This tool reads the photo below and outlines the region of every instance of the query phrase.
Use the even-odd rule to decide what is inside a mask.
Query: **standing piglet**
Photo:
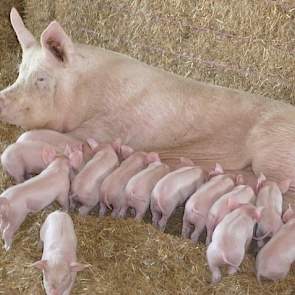
[[[233,274],[237,271],[244,257],[246,251],[252,239],[254,226],[261,216],[262,207],[257,208],[251,204],[243,204],[224,217],[224,218],[217,226],[213,234],[211,242],[207,250],[207,258],[209,267],[212,274],[212,282],[215,283],[221,280],[221,275],[220,266],[224,265],[228,265],[228,273]]]
[[[88,214],[91,209],[95,207],[98,203],[100,198],[99,193],[100,187],[104,179],[115,169],[119,166],[119,160],[116,152],[111,144],[109,144],[101,147],[90,161],[87,162],[87,163],[74,179],[71,186],[71,200],[80,202],[83,205],[79,208],[79,212],[82,216]]]
[[[43,142],[37,141],[26,141],[22,142],[19,142],[9,145],[1,155],[1,163],[3,168],[9,175],[15,179],[16,183],[20,183],[29,178],[33,174],[37,174],[44,170],[48,165],[56,156],[56,150],[53,146]]]
[[[290,180],[286,180],[279,183],[267,180],[263,174],[261,174],[258,179],[257,188],[257,197],[256,206],[262,206],[265,208],[262,214],[261,219],[257,227],[256,234],[258,241],[258,247],[261,248],[264,244],[264,238],[273,236],[280,228],[282,225],[282,220],[281,220],[283,200],[282,194],[283,194],[289,190]]]
[[[134,175],[138,173],[145,168],[151,163],[160,160],[159,155],[156,153],[135,152],[122,162],[120,166],[104,179],[100,189],[101,189],[100,193],[101,197],[100,202],[100,216],[105,215],[107,208],[113,208],[112,217],[124,217],[126,214],[126,197],[125,188],[128,182]]]
[[[221,166],[217,164],[215,169],[208,174],[212,178],[206,183],[190,197],[185,206],[184,216],[183,219],[182,236],[185,238],[191,238],[193,242],[197,242],[201,233],[202,233],[205,227],[209,210],[216,200],[226,193],[232,190],[235,185],[235,181],[239,181],[239,177],[235,178],[233,175],[225,174]]]
[[[11,187],[2,193],[0,200],[0,212],[2,237],[5,243],[5,249],[9,250],[11,246],[14,235],[29,213],[37,212],[48,206],[50,204],[56,199],[64,209],[67,210],[69,205],[69,201],[68,197],[70,186],[70,179],[71,167],[76,168],[81,164],[82,156],[78,151],[71,155],[70,161],[67,157],[59,157],[52,161],[48,167],[40,174],[30,179],[25,182]]]
[[[197,166],[192,166],[188,167],[183,167],[171,172],[165,176],[157,183],[152,192],[150,208],[151,208],[153,225],[157,227],[159,230],[164,231],[168,220],[174,211],[177,206],[181,206],[207,179],[207,174],[201,167]]]
[[[283,216],[283,220],[286,224],[282,225],[280,229],[262,249],[261,249],[256,258],[256,264],[257,278],[259,282],[262,277],[274,281],[282,279],[286,277],[289,271],[292,264],[295,260],[295,213],[293,209],[289,205],[289,207]]]
[[[208,246],[211,241],[213,232],[215,228],[230,211],[230,205],[229,207],[230,202],[235,202],[243,204],[250,203],[254,203],[256,196],[251,186],[245,185],[238,185],[231,191],[225,194],[216,201],[212,206],[209,211],[206,226],[207,231],[206,244]]]
[[[47,295],[69,295],[74,284],[77,272],[82,270],[88,266],[77,262],[76,250],[77,246],[77,240],[72,219],[66,212],[56,211],[48,215],[40,231],[40,239],[43,244],[43,250],[42,259],[36,262],[32,265],[43,272],[43,283]]]
[[[136,214],[135,219],[138,220],[142,220],[147,210],[150,203],[151,195],[153,189],[157,182],[170,171],[169,165],[163,164],[160,160],[152,163],[145,169],[141,171],[130,179],[125,189],[127,202],[126,203],[127,208],[125,210],[130,207],[135,209]]]

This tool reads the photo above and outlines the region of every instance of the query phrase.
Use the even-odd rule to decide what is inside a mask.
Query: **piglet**
[[[100,216],[105,215],[107,208],[113,208],[112,217],[125,217],[127,208],[126,203],[126,197],[125,188],[128,182],[134,175],[138,173],[145,168],[151,163],[160,160],[158,153],[135,152],[122,162],[122,164],[103,180],[100,190],[101,199],[100,197]]]
[[[259,252],[256,258],[256,263],[257,279],[260,283],[261,277],[274,281],[282,279],[286,277],[288,273],[293,262],[295,262],[295,213],[289,204],[289,207],[286,211],[283,216],[283,221],[287,224],[283,224],[279,230],[270,240]]]
[[[98,204],[100,197],[99,195],[100,187],[104,179],[115,169],[119,166],[119,161],[118,156],[111,144],[107,144],[103,145],[100,145],[100,147],[92,159],[89,161],[87,163],[74,179],[71,186],[71,200],[80,202],[82,205],[79,209],[79,213],[82,215],[86,215],[93,208]],[[98,145],[94,146],[92,141],[91,145],[92,145],[93,150],[98,149]]]
[[[130,179],[125,189],[127,202],[126,203],[127,208],[125,208],[126,211],[129,207],[135,209],[136,214],[135,217],[136,220],[142,220],[148,208],[150,203],[151,195],[153,189],[157,182],[168,173],[170,169],[168,165],[164,164],[159,160],[152,163],[145,169],[141,171]]]
[[[230,205],[229,207],[230,202],[235,202],[243,204],[248,203],[254,203],[256,196],[251,186],[245,185],[238,185],[231,191],[225,194],[216,201],[212,206],[209,211],[206,223],[207,236],[206,239],[206,246],[211,242],[213,232],[215,228],[230,211]]]
[[[277,183],[272,181],[266,180],[265,175],[261,174],[258,179],[257,186],[257,197],[256,206],[262,206],[265,208],[262,214],[261,219],[257,226],[256,235],[258,240],[257,244],[260,249],[265,243],[265,238],[271,237],[279,230],[282,225],[282,219],[281,221],[282,211],[283,199],[282,195],[288,191],[290,183],[289,179],[283,181],[277,184]]]
[[[233,274],[237,271],[244,257],[246,251],[249,246],[252,239],[254,226],[257,221],[259,221],[263,207],[259,207],[257,208],[251,204],[240,204],[239,207],[234,210],[224,217],[224,218],[217,226],[213,234],[211,242],[207,250],[207,258],[209,267],[212,274],[212,282],[215,283],[221,280],[221,275],[220,266],[224,265],[228,265],[228,273]]]
[[[169,218],[177,207],[183,205],[188,198],[205,182],[207,178],[207,174],[201,167],[197,166],[191,166],[187,167],[183,167],[171,172],[165,176],[157,183],[152,192],[150,208],[152,213],[152,219],[153,225],[159,229],[159,230],[164,231]]]
[[[25,141],[23,142],[17,142],[8,146],[2,154],[1,157],[1,163],[3,168],[9,175],[15,179],[16,183],[20,183],[29,178],[33,174],[37,174],[44,170],[48,165],[56,156],[56,150],[53,146],[43,142],[37,141]]]
[[[228,174],[224,174],[223,168],[218,164],[216,164],[216,168],[209,173],[210,180],[199,188],[189,199],[186,203],[185,208],[183,219],[182,236],[185,238],[191,238],[192,242],[197,242],[201,233],[202,233],[205,228],[207,217],[209,210],[216,200],[226,193],[232,190],[236,183],[240,181],[240,177],[236,177]]]
[[[46,169],[40,174],[30,179],[25,182],[11,187],[2,193],[0,199],[0,215],[1,223],[0,228],[2,232],[2,237],[5,243],[5,249],[9,250],[11,246],[14,235],[29,213],[34,213],[39,211],[46,207],[56,199],[64,209],[68,211],[69,201],[68,197],[70,186],[70,178],[71,168],[77,168],[81,163],[82,157],[81,153],[77,152],[72,154],[70,160],[66,157],[59,157],[52,161]]]
[[[40,230],[40,240],[43,244],[43,250],[42,259],[32,264],[35,267],[43,272],[43,283],[47,295],[69,295],[74,284],[77,272],[82,270],[88,266],[77,262],[77,258],[76,253],[77,249],[77,238],[74,230],[74,226],[71,218],[67,213],[59,211],[55,211],[48,215]]]

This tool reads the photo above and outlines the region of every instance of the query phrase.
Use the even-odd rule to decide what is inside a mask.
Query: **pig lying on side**
[[[145,168],[151,163],[160,160],[159,155],[155,153],[135,152],[129,157],[121,163],[121,165],[105,178],[101,186],[101,190],[100,209],[100,216],[105,215],[107,208],[113,208],[112,217],[124,217],[126,214],[126,197],[125,188],[128,182],[134,175],[138,173]]]
[[[256,261],[257,278],[259,282],[262,277],[274,281],[282,279],[286,277],[289,271],[292,264],[295,260],[295,213],[293,209],[289,205],[289,207],[284,214],[283,217],[284,222],[287,222],[280,229],[271,239],[260,251],[257,256]]]
[[[152,163],[145,169],[141,171],[130,179],[125,189],[127,202],[126,203],[127,208],[125,208],[126,211],[129,207],[135,209],[136,214],[135,217],[136,220],[142,220],[148,208],[150,203],[151,195],[153,189],[158,181],[170,171],[169,165],[163,164],[160,160]]]
[[[104,179],[115,169],[119,166],[119,161],[118,156],[111,144],[99,145],[94,145],[94,142],[90,142],[93,149],[97,150],[97,151],[93,158],[89,161],[87,163],[74,179],[71,186],[71,200],[80,202],[83,205],[79,208],[79,212],[82,216],[88,214],[91,209],[95,207],[98,203],[100,198],[100,187]]]
[[[228,265],[228,273],[233,274],[238,271],[239,266],[243,260],[246,250],[250,244],[253,234],[253,229],[256,222],[260,220],[262,207],[255,208],[252,204],[242,204],[242,205],[224,217],[224,218],[217,226],[213,234],[211,242],[207,250],[207,258],[209,267],[212,274],[212,282],[215,283],[221,280],[220,266],[224,265]]]
[[[15,179],[16,183],[20,183],[29,178],[33,174],[37,174],[44,170],[48,165],[56,156],[56,149],[52,146],[48,144],[42,142],[36,141],[26,141],[12,144],[7,147],[1,156],[1,163],[4,170],[6,172]]]
[[[164,231],[168,220],[172,214],[176,207],[181,205],[205,182],[207,178],[207,174],[201,167],[197,166],[192,166],[188,167],[183,167],[171,172],[165,176],[157,183],[152,192],[150,208],[152,213],[152,219],[153,225],[159,229],[159,230]]]
[[[185,238],[191,238],[193,242],[197,242],[201,233],[202,233],[205,227],[207,219],[208,212],[211,207],[216,200],[226,193],[232,190],[235,185],[236,178],[232,175],[224,174],[222,167],[217,163],[215,170],[210,172],[209,175],[212,178],[206,183],[190,197],[185,206],[185,209],[183,219],[182,236]]]
[[[70,179],[71,167],[78,168],[82,160],[82,156],[80,152],[75,152],[70,159],[63,157],[59,157],[52,161],[46,169],[40,174],[23,183],[11,187],[2,193],[0,199],[0,217],[1,223],[0,228],[2,232],[2,237],[5,243],[5,249],[9,250],[11,246],[14,235],[29,213],[37,212],[48,206],[50,204],[56,199],[64,209],[67,210],[69,205],[69,201],[68,197],[70,185]]]
[[[230,205],[229,207],[230,202],[234,202],[243,204],[247,203],[251,203],[255,201],[256,196],[253,190],[250,186],[246,185],[238,185],[231,191],[227,193],[218,199],[212,206],[209,211],[207,220],[206,225],[207,232],[206,245],[208,245],[211,241],[213,232],[215,228],[230,211]]]
[[[76,252],[77,244],[77,240],[72,219],[67,213],[56,211],[48,215],[40,231],[40,239],[43,244],[43,250],[42,259],[36,262],[32,265],[43,272],[43,281],[45,290],[47,295],[69,295],[74,284],[77,272],[82,270],[88,266],[77,262]]]
[[[283,199],[282,195],[288,191],[290,183],[290,180],[286,180],[279,183],[267,180],[263,174],[261,174],[258,179],[257,188],[257,195],[256,206],[262,206],[265,208],[262,213],[262,216],[257,226],[256,235],[258,239],[257,245],[260,249],[264,244],[264,238],[271,237],[279,230],[283,223],[281,218],[282,212]]]

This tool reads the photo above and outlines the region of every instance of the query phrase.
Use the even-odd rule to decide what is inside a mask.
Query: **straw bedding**
[[[130,55],[152,65],[189,77],[229,87],[237,88],[283,100],[293,104],[295,100],[295,5],[294,1],[247,0],[233,1],[222,0],[216,1],[185,1],[175,0],[171,1],[65,0],[1,0],[0,23],[0,39],[1,59],[0,88],[5,87],[16,78],[16,66],[20,59],[20,54],[15,37],[9,24],[8,15],[11,7],[16,6],[24,16],[27,24],[37,37],[53,18],[59,20],[74,40],[103,47]],[[256,283],[253,255],[248,255],[243,263],[239,274],[231,277],[226,276],[220,284],[213,286],[209,285],[210,274],[206,264],[204,244],[200,243],[196,246],[179,237],[182,213],[180,208],[168,225],[168,234],[163,234],[151,227],[149,217],[142,223],[137,223],[132,220],[113,220],[109,218],[99,218],[94,214],[85,218],[72,214],[79,242],[79,261],[92,264],[90,268],[78,275],[73,294],[295,294],[295,279],[294,268],[286,280],[278,283],[264,283],[261,287]],[[11,252],[0,251],[0,294],[43,294],[40,274],[28,265],[41,257],[41,251],[37,246],[40,226],[53,207],[40,213],[28,218],[17,234]],[[16,128],[1,124],[0,129],[1,151],[23,131]],[[11,184],[11,180],[1,171],[0,179],[1,191]]]

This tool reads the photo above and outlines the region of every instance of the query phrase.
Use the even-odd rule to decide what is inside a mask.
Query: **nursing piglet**
[[[127,208],[125,208],[126,211],[129,207],[135,209],[135,214],[136,212],[135,219],[138,220],[142,220],[148,208],[150,203],[151,195],[153,189],[157,182],[168,173],[169,173],[170,169],[168,165],[164,164],[159,160],[152,163],[145,169],[141,171],[130,179],[125,189],[127,202],[126,203]]]
[[[215,283],[221,280],[221,274],[220,267],[223,265],[228,265],[228,274],[234,274],[238,269],[243,260],[246,250],[250,244],[253,234],[253,229],[256,222],[260,220],[262,207],[255,208],[252,204],[242,204],[236,209],[224,217],[224,218],[217,226],[213,234],[211,242],[207,250],[207,258],[209,267],[212,274],[212,282]]]
[[[72,183],[71,188],[71,201],[78,201],[83,205],[79,208],[79,212],[82,216],[88,214],[91,209],[95,207],[98,203],[100,198],[100,187],[104,179],[115,169],[119,166],[119,160],[116,152],[111,144],[107,144],[103,146],[102,145],[100,150],[98,150],[92,159],[88,161],[81,171],[75,177]]]
[[[66,212],[56,211],[48,215],[40,231],[40,240],[43,244],[43,250],[42,259],[32,264],[35,267],[43,272],[43,283],[47,295],[69,295],[74,284],[77,272],[82,270],[88,266],[77,262],[77,258],[76,254],[77,248],[77,238],[74,230],[74,226],[71,218]]]
[[[236,177],[232,175],[225,174],[221,166],[217,164],[215,169],[209,173],[210,180],[199,188],[189,199],[186,203],[185,208],[183,219],[182,236],[185,238],[191,238],[192,242],[197,242],[201,233],[202,233],[205,228],[207,217],[209,210],[216,200],[226,193],[232,190],[236,183],[234,183],[240,181],[240,177]]]
[[[230,205],[229,207],[230,202],[235,202],[243,204],[248,203],[254,203],[256,196],[253,190],[250,186],[246,185],[238,185],[231,191],[225,194],[216,201],[212,206],[209,211],[206,224],[207,235],[206,242],[208,246],[211,241],[213,232],[216,227],[222,220],[230,212]]]
[[[157,153],[135,152],[122,162],[122,164],[103,180],[100,190],[101,197],[100,202],[100,216],[105,215],[107,208],[113,208],[112,217],[124,217],[126,214],[126,197],[125,188],[128,182],[134,175],[138,173],[145,168],[151,163],[159,160],[159,156]]]
[[[153,225],[159,229],[159,230],[164,231],[168,220],[176,208],[176,207],[181,205],[205,182],[207,178],[207,174],[201,167],[197,166],[190,167],[183,167],[171,172],[165,176],[157,183],[152,192],[150,208],[152,213],[152,219]]]
[[[283,221],[287,224],[283,224],[279,230],[263,248],[259,252],[256,258],[256,264],[257,278],[259,282],[262,277],[274,281],[282,279],[286,277],[289,271],[291,266],[295,261],[295,213],[293,209],[289,205],[289,207],[283,216]]]
[[[9,145],[1,155],[1,163],[4,170],[6,172],[15,179],[16,183],[20,183],[29,178],[33,174],[37,174],[44,170],[48,165],[56,156],[56,150],[53,146],[43,142],[37,141],[26,141],[22,142],[19,142]]]
[[[29,213],[34,213],[39,211],[46,207],[56,199],[64,209],[68,211],[69,203],[68,197],[70,186],[70,178],[71,168],[78,168],[82,161],[82,154],[76,151],[69,160],[67,157],[59,157],[52,161],[46,169],[40,174],[30,179],[25,182],[11,187],[2,193],[0,199],[0,213],[2,237],[5,243],[5,249],[9,250],[11,246],[14,235]]]
[[[277,184],[277,183],[272,181],[266,180],[265,175],[261,174],[258,179],[257,188],[257,195],[256,206],[262,206],[265,208],[263,212],[260,220],[257,227],[256,234],[258,241],[257,243],[259,248],[260,248],[265,244],[264,239],[268,237],[271,237],[279,230],[283,223],[281,218],[282,214],[283,199],[282,195],[289,190],[290,180],[285,180]]]

